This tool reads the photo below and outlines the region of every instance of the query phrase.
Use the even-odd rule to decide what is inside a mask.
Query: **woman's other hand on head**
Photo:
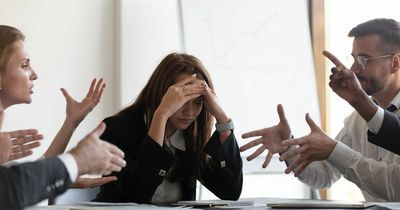
[[[226,114],[222,108],[219,104],[217,97],[214,91],[209,87],[205,81],[202,81],[201,85],[204,86],[204,94],[203,92],[204,100],[204,105],[208,112],[216,118],[217,123],[226,123],[229,121],[229,117]]]

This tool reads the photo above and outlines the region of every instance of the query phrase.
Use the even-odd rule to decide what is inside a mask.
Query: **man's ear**
[[[392,73],[395,73],[399,71],[400,69],[400,53],[397,53],[393,55],[392,64]],[[0,80],[1,82],[1,78]]]

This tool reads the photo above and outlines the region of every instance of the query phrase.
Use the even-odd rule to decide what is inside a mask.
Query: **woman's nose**
[[[38,79],[38,76],[36,72],[32,69],[32,73],[30,77],[31,80],[35,80]]]
[[[183,113],[188,116],[192,116],[194,112],[194,103],[190,101],[188,102],[184,105],[184,108]]]

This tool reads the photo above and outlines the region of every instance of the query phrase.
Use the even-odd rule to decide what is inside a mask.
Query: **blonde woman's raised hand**
[[[95,79],[93,79],[90,86],[86,96],[81,102],[76,101],[75,99],[71,97],[67,90],[63,88],[61,88],[61,90],[66,100],[67,104],[66,110],[67,116],[67,118],[77,125],[78,124],[86,117],[89,112],[93,110],[93,109],[99,102],[102,96],[104,89],[106,86],[102,78],[98,81]]]

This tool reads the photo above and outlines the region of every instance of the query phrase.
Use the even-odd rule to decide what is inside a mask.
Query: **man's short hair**
[[[348,35],[350,37],[356,37],[354,38],[370,35],[378,35],[381,39],[382,43],[380,44],[379,49],[382,53],[389,54],[400,52],[400,23],[392,19],[379,18],[377,19],[369,20],[369,21],[362,23],[351,29]]]

